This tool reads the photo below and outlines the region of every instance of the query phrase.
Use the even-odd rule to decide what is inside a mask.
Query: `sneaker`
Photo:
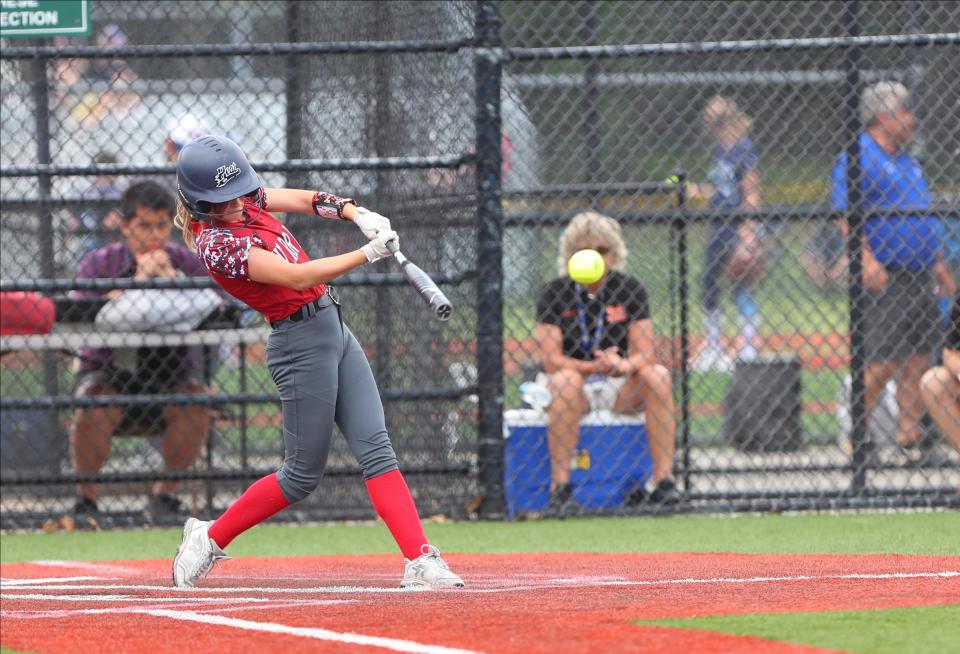
[[[651,493],[649,499],[651,503],[662,505],[670,505],[678,503],[682,499],[678,489],[677,489],[675,480],[671,478],[666,478],[659,481],[654,489]]]
[[[161,522],[165,520],[170,521],[176,519],[177,522],[189,516],[189,512],[187,508],[175,495],[169,494],[150,495],[145,512],[145,516],[152,522]]]
[[[213,521],[200,521],[194,518],[188,518],[184,526],[182,540],[173,562],[173,579],[175,586],[182,588],[193,588],[198,580],[209,572],[215,562],[230,559],[223,551],[207,534]]]
[[[48,521],[44,526],[45,530],[54,531],[61,529],[70,532],[77,530],[100,530],[100,513],[99,508],[95,500],[84,496],[79,496],[70,512],[60,516],[55,523]]]
[[[642,505],[649,501],[649,496],[645,488],[643,486],[636,488],[626,494],[624,504],[628,507],[637,507]]]
[[[548,501],[547,514],[552,517],[562,517],[576,511],[579,507],[573,497],[572,486],[568,483],[556,487],[551,493]]]
[[[866,440],[861,446],[864,453],[864,466],[871,468],[877,467],[881,465],[880,457],[875,445],[872,441]],[[853,462],[854,449],[852,441],[848,435],[842,435],[839,439],[839,446],[844,455],[849,458],[851,463]]]
[[[84,496],[79,496],[71,512],[74,517],[87,516],[99,514],[99,509],[96,501]]]
[[[440,555],[439,548],[425,543],[421,548],[421,556],[413,560],[404,559],[405,563],[404,575],[400,585],[401,589],[420,589],[457,588],[465,586],[463,580],[451,571]]]

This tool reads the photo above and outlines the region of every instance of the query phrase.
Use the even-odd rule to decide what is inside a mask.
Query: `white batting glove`
[[[353,221],[357,226],[369,240],[375,239],[379,231],[384,230],[391,230],[391,225],[389,219],[377,213],[362,207],[357,207]]]
[[[385,229],[379,231],[371,241],[361,248],[370,263],[391,256],[392,253],[387,244],[399,246],[399,235],[394,231],[389,229]]]

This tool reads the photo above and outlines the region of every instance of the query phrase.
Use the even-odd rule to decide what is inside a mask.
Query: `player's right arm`
[[[250,247],[247,256],[247,269],[249,278],[255,282],[277,285],[298,290],[307,289],[332,280],[364,264],[376,261],[392,255],[386,244],[390,241],[398,241],[397,234],[391,230],[383,230],[372,240],[360,249],[343,254],[294,264],[262,248]]]

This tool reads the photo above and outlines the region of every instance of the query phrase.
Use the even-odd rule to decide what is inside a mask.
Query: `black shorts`
[[[185,371],[180,376],[156,375],[155,370],[139,369],[135,371],[111,366],[107,366],[100,369],[81,371],[75,377],[73,389],[73,397],[83,397],[89,395],[91,388],[97,385],[108,385],[116,395],[143,395],[162,394],[187,391],[184,385],[204,386],[199,374],[192,371]],[[136,434],[155,435],[161,433],[165,426],[164,412],[168,405],[160,403],[124,407],[123,418],[114,433],[121,434]]]
[[[931,355],[939,349],[943,337],[939,323],[939,310],[934,292],[935,280],[930,271],[889,271],[889,280],[885,289],[878,293],[865,292],[864,313],[866,361],[871,362],[902,361],[920,355]]]

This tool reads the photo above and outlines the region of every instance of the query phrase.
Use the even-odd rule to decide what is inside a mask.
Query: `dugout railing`
[[[411,344],[404,324],[363,315],[364,325],[376,347],[374,362],[385,402],[414,415],[409,431],[447,429],[451,420],[472,424],[445,453],[427,444],[404,464],[417,493],[435,500],[421,507],[426,514],[504,516],[504,410],[512,401],[505,386],[509,316],[505,316],[504,247],[510,229],[558,229],[573,213],[557,205],[563,197],[578,199],[583,206],[601,208],[618,195],[641,208],[615,210],[624,227],[659,224],[669,227],[670,322],[668,339],[677,352],[673,373],[679,399],[677,473],[688,500],[681,505],[606,509],[598,513],[802,509],[957,505],[948,477],[915,479],[898,488],[871,486],[870,471],[899,468],[894,464],[868,464],[865,458],[866,418],[863,401],[863,352],[859,255],[864,216],[858,183],[858,101],[865,81],[878,75],[862,71],[861,53],[872,50],[957,49],[960,33],[861,35],[864,6],[855,2],[842,3],[846,35],[818,38],[769,38],[645,44],[518,47],[504,41],[503,5],[494,1],[466,2],[463,15],[473,15],[468,37],[354,42],[306,42],[301,3],[285,3],[285,42],[220,45],[134,45],[119,47],[4,44],[2,62],[34,62],[28,84],[34,105],[35,164],[22,164],[5,157],[0,174],[8,190],[11,178],[35,179],[36,193],[3,194],[3,213],[35,215],[35,228],[19,226],[13,231],[37,239],[39,275],[32,279],[3,278],[0,290],[63,293],[85,287],[82,282],[58,277],[55,213],[72,207],[113,206],[114,200],[89,200],[55,190],[53,180],[100,175],[170,175],[173,165],[63,163],[54,159],[49,65],[63,59],[116,59],[274,58],[283,62],[286,134],[283,161],[254,161],[256,169],[298,180],[321,171],[390,173],[431,170],[473,170],[466,188],[412,196],[396,190],[403,183],[393,178],[371,194],[389,215],[403,217],[404,235],[431,236],[439,229],[460,228],[471,262],[449,273],[450,260],[436,248],[424,248],[425,267],[445,289],[456,288],[455,303],[469,312],[454,340],[473,348],[476,381],[452,385],[441,351],[449,334],[427,328],[412,357],[439,363],[421,380],[390,367],[390,348]],[[851,210],[839,216],[828,209],[791,206],[760,211],[757,216],[785,222],[850,220],[849,275],[852,458],[842,463],[764,460],[691,462],[691,392],[689,385],[691,279],[688,236],[690,227],[726,218],[689,206],[682,183],[635,183],[597,179],[504,189],[504,76],[514,68],[544,62],[585,62],[581,78],[583,145],[588,170],[601,172],[606,164],[599,131],[600,109],[590,92],[601,80],[603,63],[618,60],[640,61],[682,55],[696,59],[738,53],[829,52],[840,54],[844,77],[830,80],[842,88],[842,140],[853,163],[847,170]],[[309,78],[301,58],[350,55],[468,55],[473,134],[471,147],[427,156],[309,157],[302,118],[309,113]],[[64,508],[71,483],[88,480],[122,483],[174,478],[206,482],[206,498],[200,510],[212,511],[219,503],[213,488],[220,481],[226,494],[270,468],[215,465],[209,450],[207,465],[178,474],[131,468],[84,478],[63,469],[57,474],[3,474],[4,526],[33,526]],[[76,399],[63,391],[63,362],[47,353],[39,356],[42,397],[2,397],[2,410],[46,410],[52,414],[86,404],[191,403],[237,407],[245,417],[248,406],[277,400],[272,388],[259,392],[220,392],[201,399],[168,395]],[[759,474],[769,477],[791,472],[838,473],[844,481],[806,489],[739,487],[710,488],[718,479]],[[323,502],[305,504],[295,517],[348,518],[371,515],[358,489],[349,487]],[[401,289],[405,282],[398,273],[362,273],[343,279],[337,286],[367,290],[378,303],[390,301],[379,289]],[[334,462],[326,473],[347,487],[357,468]],[[648,209],[638,199],[648,194],[666,197],[670,208]],[[952,460],[922,466],[924,470],[955,472],[959,464]],[[391,119],[385,102],[372,122],[389,131]],[[597,32],[588,15],[579,34],[588,44]],[[158,285],[116,281],[109,288],[154,288]],[[210,283],[196,280],[175,282],[171,287],[198,288]],[[244,419],[239,446],[244,452],[248,444]],[[957,207],[949,201],[942,215],[953,215]],[[433,408],[421,414],[415,403],[428,403]],[[9,255],[11,232],[5,233],[4,246]],[[380,74],[376,89],[390,81]],[[416,305],[405,317],[417,320]],[[5,386],[18,381],[8,374]],[[401,436],[399,450],[410,442]]]

